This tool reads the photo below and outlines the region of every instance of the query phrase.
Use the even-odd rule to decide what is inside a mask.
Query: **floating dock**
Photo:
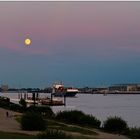
[[[24,99],[27,103],[28,104],[35,104],[33,105],[37,104],[42,105],[57,106],[65,106],[66,104],[66,97],[65,96],[57,98],[53,96],[55,95],[52,93],[51,94],[51,98],[47,97],[45,98],[41,98],[39,97],[39,93],[37,92],[33,92],[31,93],[32,95],[33,96],[29,97],[28,93],[18,93],[18,99],[21,100],[19,99]]]

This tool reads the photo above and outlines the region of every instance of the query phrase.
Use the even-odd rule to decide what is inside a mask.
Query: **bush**
[[[9,109],[14,111],[23,112],[23,108],[19,105],[18,104],[10,103],[9,108]]]
[[[103,125],[103,129],[110,132],[121,133],[122,133],[128,128],[127,124],[124,120],[119,117],[111,117],[109,118],[105,121]]]
[[[10,103],[10,99],[9,98],[0,96],[0,107],[3,107],[8,109]]]
[[[44,115],[42,116],[46,116],[50,118],[54,117],[54,114],[52,110],[49,106],[30,106],[29,108],[28,106],[28,111],[30,111],[39,112],[37,113]]]
[[[40,139],[69,139],[72,137],[68,135],[67,136],[64,132],[57,130],[47,130],[47,132],[44,132],[37,135],[37,138]]]
[[[1,97],[0,95],[0,107],[7,109],[13,110],[14,111],[23,112],[23,109],[20,105],[10,102],[10,99],[6,97]]]
[[[140,128],[135,128],[137,127],[133,128],[129,128],[125,133],[125,136],[126,134],[129,138],[136,139],[140,139]]]
[[[0,101],[4,101],[5,102],[10,103],[10,98],[0,96]]]
[[[45,130],[46,126],[46,122],[42,117],[40,114],[33,112],[28,112],[24,114],[21,119],[21,126],[23,130]]]
[[[26,101],[24,100],[26,99],[21,98],[19,102],[19,104],[21,104],[24,110],[26,109],[27,105]]]
[[[101,127],[100,126],[101,122],[95,118],[95,117],[91,115],[87,115],[85,114],[81,111],[74,110],[72,111],[65,111],[57,113],[55,118],[58,120],[64,121],[68,123],[70,123],[77,124],[83,126],[87,126],[97,128]]]

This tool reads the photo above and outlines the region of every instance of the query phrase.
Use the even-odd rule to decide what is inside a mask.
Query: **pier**
[[[38,91],[31,91],[28,93],[26,90],[26,92],[24,91],[19,91],[18,94],[18,98],[19,100],[23,99],[29,104],[33,104],[35,107],[36,103],[38,105],[42,105],[57,106],[65,106],[66,104],[66,97],[65,95],[61,97],[59,97],[59,99],[54,97],[54,94],[52,93],[50,93],[51,97],[48,97],[48,96],[44,98],[39,97],[40,92],[39,94]],[[32,95],[29,96],[29,93]]]

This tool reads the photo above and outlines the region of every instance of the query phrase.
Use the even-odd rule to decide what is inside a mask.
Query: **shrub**
[[[95,117],[91,115],[87,115],[85,114],[81,111],[74,110],[72,111],[65,111],[57,113],[55,118],[58,120],[64,121],[68,123],[70,123],[77,124],[83,126],[87,126],[97,128],[101,127],[100,126],[101,122],[95,118]]]
[[[14,111],[23,112],[23,109],[21,105],[10,102],[10,99],[6,97],[1,97],[0,95],[0,107],[7,109],[13,110]]]
[[[8,103],[10,103],[10,98],[0,96],[0,101],[4,101]]]
[[[37,135],[37,138],[40,139],[70,139],[71,137],[72,136],[67,135],[63,132],[59,130],[47,130],[47,132],[44,132]]]
[[[46,122],[42,117],[40,114],[33,112],[28,112],[24,114],[21,119],[21,126],[23,130],[45,130],[46,126]]]
[[[125,135],[126,135],[131,138],[134,139],[140,139],[140,128],[135,128],[137,127],[133,128],[129,128],[126,132]]]
[[[0,96],[0,107],[8,108],[10,103],[10,99],[9,98]]]
[[[26,109],[27,105],[26,101],[24,100],[26,99],[21,98],[19,102],[19,104],[21,104],[24,110]]]
[[[37,113],[44,115],[42,116],[46,116],[50,118],[54,117],[54,113],[50,107],[48,106],[30,106],[29,108],[28,106],[28,111],[30,111],[39,112]]]
[[[10,103],[9,108],[9,109],[14,111],[23,112],[23,108],[19,105],[18,104]]]
[[[9,105],[10,104],[4,101],[0,101],[0,107],[7,108],[8,110]]]
[[[122,119],[119,117],[111,117],[109,118],[105,121],[103,125],[103,129],[110,132],[121,133],[125,131],[128,127],[126,122]]]
[[[87,115],[84,117],[82,118],[84,119],[80,120],[84,122],[82,123],[88,126],[94,127],[95,128],[99,128],[101,123],[100,120],[99,120],[95,117],[91,115]]]

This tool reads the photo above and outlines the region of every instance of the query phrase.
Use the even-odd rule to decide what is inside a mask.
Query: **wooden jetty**
[[[62,106],[64,105],[65,107],[66,103],[66,98],[65,96],[61,97],[61,100],[59,96],[59,99],[53,96],[55,95],[52,93],[50,93],[51,95],[50,99],[49,97],[47,97],[43,98],[39,97],[39,93],[36,91],[32,91],[30,92],[32,95],[33,96],[29,97],[28,92],[22,92],[18,93],[18,99],[21,100],[19,99],[24,99],[27,103],[28,104],[32,104],[36,105],[37,104],[42,105],[57,106]]]

